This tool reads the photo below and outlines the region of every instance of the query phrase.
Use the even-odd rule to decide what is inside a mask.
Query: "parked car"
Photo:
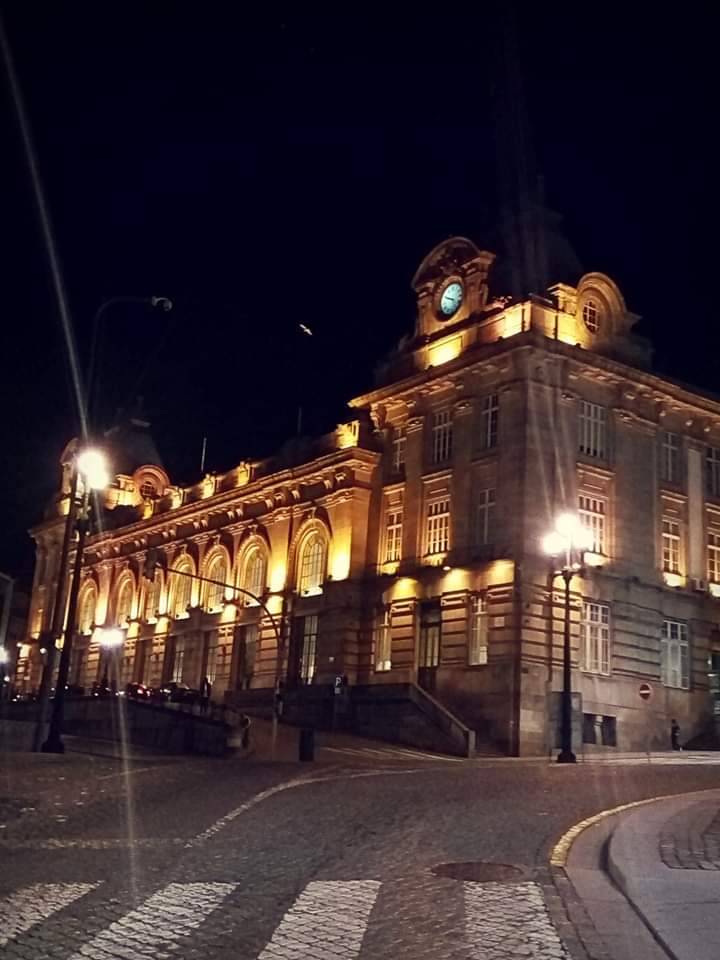
[[[127,683],[125,694],[129,699],[142,700],[146,700],[150,699],[151,690],[142,683],[139,682]]]
[[[188,704],[192,705],[199,702],[200,696],[199,691],[191,688],[186,684],[172,681],[150,691],[150,696],[153,701],[158,702],[166,702]]]

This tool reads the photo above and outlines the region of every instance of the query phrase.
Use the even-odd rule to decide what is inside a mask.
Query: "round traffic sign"
[[[639,688],[639,696],[645,701],[649,700],[652,694],[652,690],[651,686],[647,683],[642,683]]]

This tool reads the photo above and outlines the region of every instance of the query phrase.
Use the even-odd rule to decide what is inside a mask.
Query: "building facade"
[[[208,675],[216,699],[250,706],[266,703],[279,683],[293,693],[300,720],[305,705],[333,695],[336,678],[344,677],[351,697],[362,692],[365,715],[380,715],[391,691],[457,720],[483,742],[520,755],[550,752],[555,744],[564,616],[562,585],[539,544],[560,512],[575,511],[593,538],[584,569],[572,582],[571,631],[577,732],[587,749],[665,747],[673,717],[687,739],[710,723],[717,706],[720,645],[720,402],[651,373],[649,344],[631,333],[636,320],[611,278],[596,272],[520,301],[490,296],[488,283],[494,257],[465,238],[452,238],[428,254],[413,279],[418,307],[415,330],[381,366],[375,389],[349,403],[357,418],[317,441],[289,443],[277,456],[206,477],[192,487],[175,487],[157,462],[128,461],[105,496],[105,529],[87,539],[70,682],[88,688],[105,669],[97,636],[105,625],[123,630],[120,680],[156,684],[173,680],[195,687]],[[38,547],[28,640],[18,669],[28,687],[38,684],[43,633],[49,624],[68,493],[71,448],[63,456],[63,485],[51,516],[31,532]],[[152,583],[141,576],[149,549],[161,561]],[[400,713],[396,726],[380,733],[413,742]],[[653,688],[647,703],[638,694],[641,682]]]

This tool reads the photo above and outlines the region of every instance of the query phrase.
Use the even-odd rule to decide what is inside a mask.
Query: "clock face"
[[[439,303],[440,311],[445,317],[449,317],[456,313],[462,303],[463,297],[463,287],[460,282],[454,281],[446,286],[441,295]]]

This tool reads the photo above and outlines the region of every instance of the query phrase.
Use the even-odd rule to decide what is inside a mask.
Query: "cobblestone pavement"
[[[662,832],[660,842],[660,854],[665,865],[674,869],[687,869],[720,870],[720,810],[717,801],[697,804],[670,819]]]
[[[560,960],[584,958],[572,918],[548,881],[547,856],[552,843],[573,823],[599,810],[632,799],[720,785],[719,768],[695,766],[680,778],[670,769],[570,767],[521,763],[421,764],[421,769],[300,764],[244,764],[232,760],[139,761],[130,777],[81,761],[68,761],[63,774],[70,782],[61,802],[72,802],[74,791],[87,790],[89,798],[63,821],[24,814],[8,821],[0,845],[0,953],[12,960],[147,960],[161,957],[188,960],[411,960]],[[471,862],[514,865],[516,878],[482,883],[436,875],[438,864]],[[7,777],[5,795],[12,799],[12,777]],[[17,776],[24,791],[30,781]]]

